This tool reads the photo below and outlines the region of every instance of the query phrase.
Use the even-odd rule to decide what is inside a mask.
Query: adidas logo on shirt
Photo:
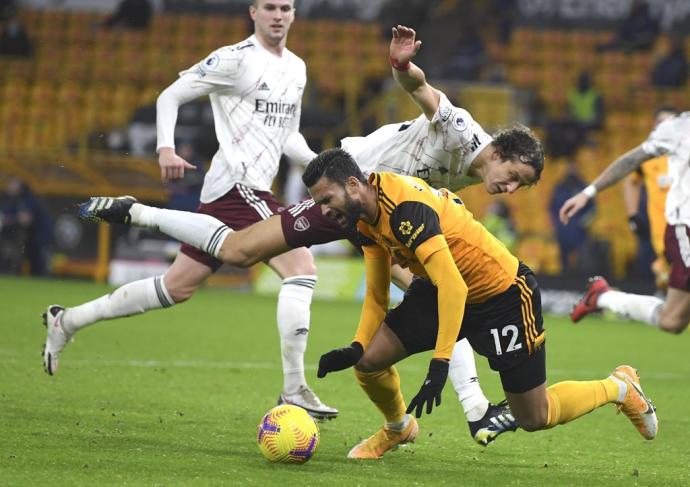
[[[270,91],[270,89],[266,82],[262,82],[258,88],[259,91]]]

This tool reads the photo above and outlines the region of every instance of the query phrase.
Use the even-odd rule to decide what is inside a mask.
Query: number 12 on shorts
[[[513,325],[508,325],[500,329],[500,335],[498,328],[492,328],[490,331],[494,339],[496,350],[496,355],[502,355],[504,351],[501,343],[500,336],[507,337],[510,335],[510,340],[507,348],[504,352],[508,353],[522,349],[522,343],[517,343],[519,331],[517,326]]]

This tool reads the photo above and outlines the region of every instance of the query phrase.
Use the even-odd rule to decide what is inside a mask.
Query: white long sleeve
[[[297,131],[290,134],[283,148],[284,155],[289,158],[292,162],[304,167],[317,155],[308,145],[304,137],[300,132]]]
[[[179,107],[184,104],[197,98],[208,95],[218,88],[212,84],[202,82],[193,74],[188,74],[180,77],[159,95],[156,106],[157,108],[156,125],[157,129],[157,152],[163,147],[169,147],[174,148],[174,136]]]

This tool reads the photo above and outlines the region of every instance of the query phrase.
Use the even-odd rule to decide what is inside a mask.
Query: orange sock
[[[560,424],[564,424],[584,415],[605,404],[616,401],[618,394],[618,385],[610,379],[593,381],[566,381],[555,384],[547,388],[548,410],[547,428]]]
[[[403,421],[406,409],[403,397],[400,388],[400,378],[395,367],[392,366],[381,371],[370,373],[360,372],[355,369],[355,374],[359,384],[367,395],[385,417],[387,423],[398,423]]]

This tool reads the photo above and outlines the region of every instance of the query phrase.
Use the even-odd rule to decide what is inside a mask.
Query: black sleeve
[[[390,217],[391,230],[396,237],[398,241],[413,251],[420,245],[429,239],[442,233],[438,215],[431,207],[421,202],[411,201],[406,201],[397,206],[392,213]]]

